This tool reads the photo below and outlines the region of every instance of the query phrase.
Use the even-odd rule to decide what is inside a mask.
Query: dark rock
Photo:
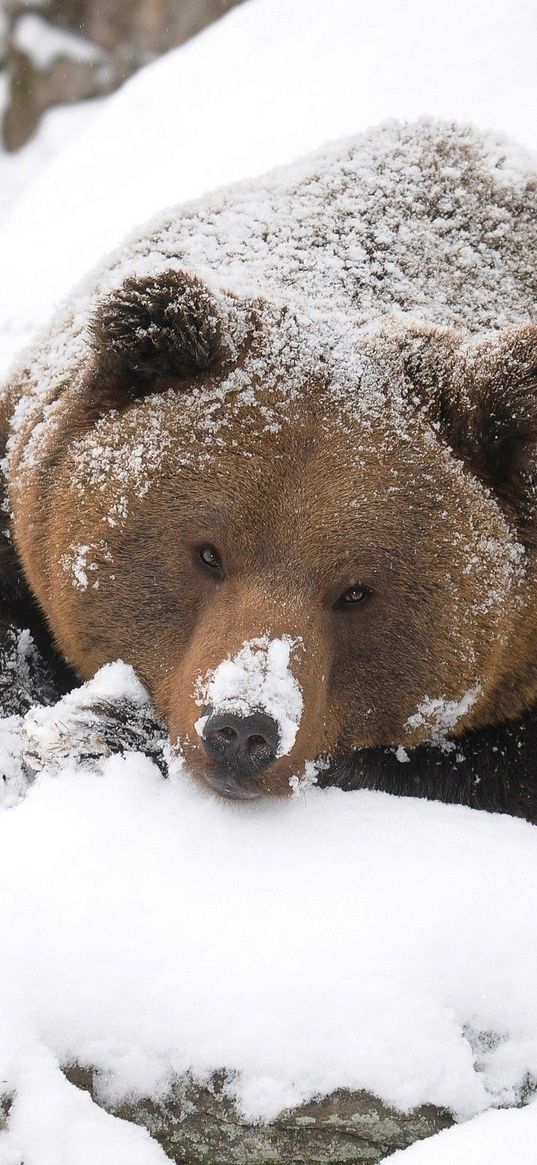
[[[405,1114],[387,1107],[378,1099],[364,1092],[339,1091],[284,1113],[275,1121],[267,1125],[253,1124],[241,1119],[232,1100],[226,1094],[227,1078],[224,1073],[215,1075],[207,1085],[199,1085],[187,1078],[176,1081],[166,1098],[159,1102],[146,1099],[113,1107],[100,1096],[98,1076],[76,1065],[66,1069],[66,1075],[75,1085],[88,1090],[109,1112],[147,1128],[177,1165],[262,1165],[361,1165],[373,1165],[395,1151],[434,1134],[453,1124],[453,1118],[447,1111],[431,1106],[423,1106]]]
[[[12,1104],[12,1095],[8,1094],[9,1095],[0,1096],[0,1131],[4,1130],[7,1125],[9,1114]]]

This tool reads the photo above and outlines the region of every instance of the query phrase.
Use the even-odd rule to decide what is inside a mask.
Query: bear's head
[[[351,751],[384,745],[401,750],[520,714],[536,697],[535,643],[534,478],[537,429],[537,326],[531,325],[475,340],[389,316],[371,323],[315,314],[214,292],[192,275],[171,269],[151,278],[132,278],[101,302],[92,321],[89,360],[41,433],[39,458],[22,454],[14,475],[15,534],[25,569],[62,652],[83,678],[118,657],[134,665],[193,773],[226,795],[241,798],[288,790],[290,782],[326,765],[334,775]]]

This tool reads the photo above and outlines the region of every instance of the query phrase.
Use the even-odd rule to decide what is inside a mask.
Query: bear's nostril
[[[207,724],[205,730],[203,737],[203,742],[206,749],[214,758],[223,757],[234,751],[237,744],[237,733],[231,726],[225,725],[207,729]]]
[[[243,716],[233,713],[210,713],[203,729],[202,743],[209,757],[219,766],[225,766],[226,771],[249,777],[257,775],[269,767],[276,758],[279,741],[279,731],[277,723],[263,712],[255,712],[248,716]]]
[[[254,763],[263,763],[266,759],[269,764],[273,756],[271,747],[267,740],[262,735],[252,735],[247,738],[247,748],[250,756]]]
[[[237,734],[233,728],[229,727],[223,727],[216,731],[214,735],[220,737],[224,742],[229,743],[237,739]]]
[[[266,739],[260,735],[252,735],[248,737],[248,739],[250,748],[260,745],[266,747],[267,743]]]

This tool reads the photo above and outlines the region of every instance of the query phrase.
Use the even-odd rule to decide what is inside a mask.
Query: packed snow
[[[537,1076],[537,833],[526,823],[458,808],[367,793],[322,792],[306,779],[296,799],[229,805],[204,792],[176,762],[163,778],[157,738],[154,762],[140,752],[112,757],[88,708],[95,701],[127,699],[138,723],[148,714],[145,693],[120,664],[59,705],[5,718],[0,725],[4,811],[0,816],[0,924],[4,940],[0,972],[0,1080],[13,1101],[7,1129],[0,1134],[0,1165],[95,1165],[162,1165],[168,1159],[148,1133],[109,1115],[65,1079],[60,1067],[73,1060],[99,1068],[103,1097],[162,1093],[173,1073],[191,1072],[203,1079],[222,1066],[243,1114],[269,1120],[287,1106],[336,1087],[366,1088],[402,1109],[427,1101],[447,1106],[465,1123],[389,1159],[422,1165],[536,1165],[537,1107],[485,1112],[531,1098]],[[426,114],[474,121],[536,148],[535,69],[537,26],[532,0],[380,3],[250,0],[195,40],[143,71],[110,100],[49,115],[39,136],[16,160],[0,158],[0,210],[14,204],[0,232],[4,276],[0,288],[0,362],[3,368],[79,276],[134,225],[168,205],[262,170],[386,118]],[[91,557],[84,543],[66,565],[76,585],[88,586]],[[19,678],[32,650],[27,637],[14,647]],[[21,709],[26,712],[26,679],[21,676]],[[105,472],[97,454],[94,473]]]

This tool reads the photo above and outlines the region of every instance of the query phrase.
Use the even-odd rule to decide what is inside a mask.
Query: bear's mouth
[[[214,768],[203,771],[203,780],[210,788],[221,796],[229,800],[248,801],[260,798],[266,790],[262,789],[259,783],[250,777],[235,775],[228,769]]]

